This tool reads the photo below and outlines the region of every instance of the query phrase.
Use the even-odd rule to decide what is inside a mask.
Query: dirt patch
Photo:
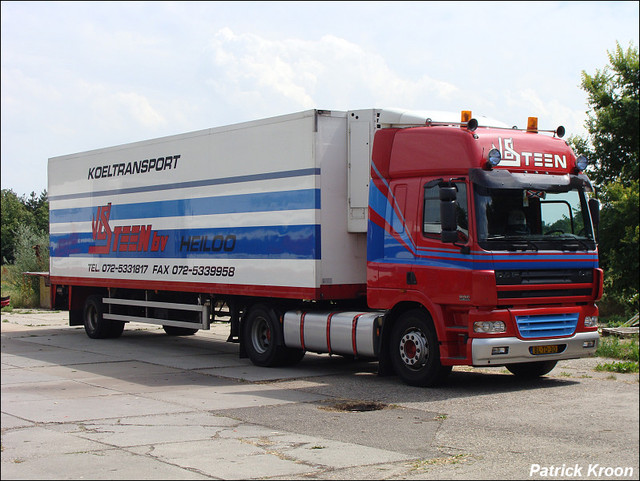
[[[364,412],[377,411],[392,408],[390,405],[377,402],[355,401],[342,401],[338,402],[335,402],[325,406],[319,406],[319,409],[334,412]]]

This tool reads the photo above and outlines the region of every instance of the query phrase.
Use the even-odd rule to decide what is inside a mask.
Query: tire
[[[392,327],[390,345],[390,352],[391,362],[395,372],[405,383],[413,386],[428,387],[442,384],[451,371],[452,366],[441,366],[438,340],[433,323],[426,312],[420,309],[414,309],[401,315]]]
[[[283,340],[282,328],[274,310],[263,304],[257,304],[250,309],[242,324],[242,331],[244,346],[248,357],[254,365],[266,367],[273,367],[287,365],[293,365],[299,362],[305,354],[304,350],[285,348]]]
[[[86,334],[93,339],[117,338],[121,335],[124,329],[124,322],[107,320],[103,318],[103,311],[102,296],[96,295],[92,295],[87,298],[83,309],[83,322]]]
[[[163,328],[167,335],[172,336],[185,336],[194,335],[199,330],[197,329],[187,328],[181,327],[169,326],[163,325]]]
[[[531,379],[543,376],[549,373],[556,365],[558,361],[552,360],[544,361],[510,364],[505,366],[511,373],[520,378],[525,379]]]

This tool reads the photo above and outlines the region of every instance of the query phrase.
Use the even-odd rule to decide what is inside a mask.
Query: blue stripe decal
[[[589,269],[598,267],[597,261],[575,261],[571,259],[559,259],[546,262],[529,261],[523,260],[508,262],[497,264],[489,260],[483,261],[477,261],[472,259],[464,260],[459,260],[437,257],[428,259],[422,258],[418,258],[414,261],[410,259],[403,259],[399,257],[394,259],[386,259],[382,258],[372,259],[368,260],[374,263],[398,265],[403,264],[414,266],[420,266],[455,269],[480,270],[492,270],[496,269],[513,270],[556,269]]]
[[[321,225],[295,225],[293,226],[266,226],[237,228],[153,230],[143,242],[140,235],[124,234],[112,235],[108,247],[109,252],[105,254],[89,254],[89,247],[102,246],[107,245],[105,241],[95,241],[91,233],[50,235],[50,256],[55,257],[138,258],[193,258],[218,259],[321,259],[320,241],[321,237]]]
[[[598,267],[598,256],[596,252],[563,252],[559,251],[531,252],[510,252],[506,251],[492,252],[476,250],[468,254],[461,254],[459,249],[443,247],[417,247],[403,221],[391,206],[396,201],[387,197],[373,182],[370,186],[369,199],[370,210],[386,221],[383,227],[370,220],[368,226],[367,260],[373,263],[422,266],[441,268],[473,270],[515,269],[556,269],[577,268],[588,269]]]
[[[223,178],[198,180],[176,183],[108,190],[49,196],[49,201],[66,200],[70,199],[87,198],[134,193],[159,191],[215,185],[238,183],[256,181],[308,176],[313,175],[320,175],[320,168],[308,168],[304,169],[238,176]]]
[[[387,207],[388,200],[373,183],[371,183],[369,190],[369,207],[375,211],[380,217],[384,218]]]
[[[379,189],[373,183],[370,187],[369,200],[370,208],[385,220],[392,232],[384,232],[384,241],[385,257],[400,255],[400,257],[405,258],[414,254],[416,250],[416,246],[403,218],[400,217],[389,201]],[[409,251],[394,239],[393,235],[398,236],[411,250]],[[388,193],[393,199],[395,205],[396,201],[391,192]],[[371,249],[373,250],[377,249],[375,245]],[[377,240],[377,236],[371,240]],[[407,252],[400,252],[403,250]]]
[[[110,220],[143,219],[147,218],[174,217],[236,213],[312,209],[320,209],[320,189],[305,189],[303,190],[245,194],[214,197],[160,201],[113,205],[111,209]],[[50,211],[50,223],[87,222],[91,221],[96,213],[96,207],[57,209]]]

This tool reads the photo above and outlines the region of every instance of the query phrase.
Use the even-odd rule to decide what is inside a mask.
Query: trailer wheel
[[[172,336],[183,336],[194,335],[199,330],[197,329],[171,326],[163,325],[163,328],[167,335]]]
[[[121,335],[124,329],[124,322],[107,320],[103,318],[103,310],[102,297],[98,295],[92,295],[86,299],[83,311],[83,319],[85,331],[88,337],[95,339],[116,338]]]
[[[505,366],[511,373],[520,378],[525,379],[531,379],[543,376],[555,368],[557,361],[553,360],[543,361],[511,364]]]
[[[423,310],[415,309],[403,314],[394,324],[391,332],[390,355],[392,364],[397,375],[406,383],[410,385],[425,387],[441,384],[452,370],[452,366],[442,366],[440,360],[439,346],[435,329],[431,320]]]
[[[295,364],[301,360],[304,355],[304,351],[299,349],[289,349],[284,347],[282,329],[276,314],[272,309],[265,305],[257,304],[250,309],[242,324],[243,340],[247,355],[253,364],[259,366],[271,367]]]

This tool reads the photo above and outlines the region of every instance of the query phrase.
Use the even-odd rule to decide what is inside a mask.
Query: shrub
[[[15,259],[13,263],[3,266],[2,279],[2,295],[11,295],[11,307],[38,307],[40,298],[39,285],[39,278],[35,276],[28,276],[22,273],[27,272],[43,272],[49,270],[49,239],[46,233],[36,231],[31,225],[19,225],[16,229],[16,236]]]

